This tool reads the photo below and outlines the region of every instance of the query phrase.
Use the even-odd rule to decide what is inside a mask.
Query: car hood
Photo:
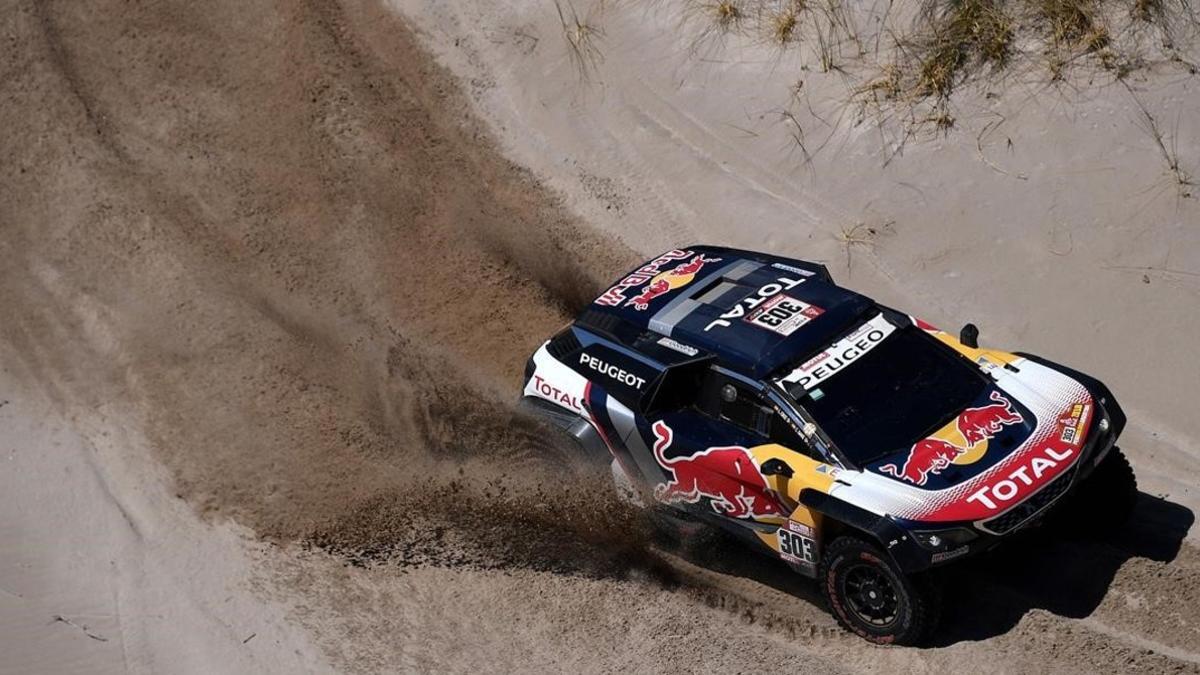
[[[1024,359],[1012,371],[999,369],[993,372],[996,381],[945,425],[906,449],[869,464],[862,472],[845,472],[843,488],[857,503],[878,513],[916,520],[937,521],[977,520],[994,516],[1024,500],[1075,464],[1081,453],[1096,406],[1082,384],[1058,372]]]
[[[972,401],[940,428],[915,442],[911,446],[871,463],[866,469],[902,482],[930,490],[938,490],[967,481],[990,468],[1024,445],[1035,429],[1036,419],[1026,403],[995,385],[989,385]],[[1031,396],[1041,397],[1033,391],[1024,392],[1026,400]]]

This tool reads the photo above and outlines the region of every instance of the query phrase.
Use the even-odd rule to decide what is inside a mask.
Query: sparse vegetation
[[[587,16],[581,17],[577,12],[574,5],[568,0],[565,4],[562,0],[554,0],[560,23],[568,46],[568,56],[583,81],[589,81],[603,60],[603,55],[597,44],[603,36],[603,30]]]
[[[798,20],[799,3],[789,3],[770,15],[768,22],[768,35],[771,42],[781,46],[785,46],[792,41],[795,36]]]
[[[767,50],[781,63],[787,54],[802,72],[834,73],[846,85],[847,99],[812,103],[797,85],[784,107],[770,110],[787,130],[789,152],[799,151],[806,165],[834,140],[842,120],[877,126],[885,166],[902,153],[909,139],[957,131],[965,110],[976,116],[1007,88],[999,82],[1012,76],[1032,95],[1043,85],[1076,92],[1093,85],[1125,83],[1151,68],[1195,75],[1200,69],[1195,51],[1200,44],[1200,19],[1187,0],[920,0],[861,3],[844,0],[653,0],[652,6],[681,6],[681,30],[688,31],[694,55],[710,63],[729,63],[719,52],[735,34]],[[585,79],[602,59],[595,43],[604,35],[594,22],[579,17],[569,0],[555,0],[572,59]],[[1144,110],[1145,126],[1182,193],[1191,195],[1192,178],[1180,165],[1171,136],[1161,133],[1157,121]],[[1026,181],[1029,175],[1000,168],[985,155],[982,137],[993,127],[989,123],[975,140],[980,159],[997,173]],[[581,4],[599,13],[607,0],[573,0]],[[955,95],[966,84],[979,101]],[[730,124],[749,136],[754,133]]]
[[[710,10],[714,15],[718,26],[727,31],[741,21],[743,15],[741,9],[737,3],[726,0],[710,5]]]
[[[886,234],[893,230],[894,221],[888,221],[883,223],[880,229],[862,222],[858,222],[851,226],[842,226],[839,233],[835,237],[840,245],[845,249],[847,275],[851,275],[853,270],[852,263],[852,253],[855,246],[862,247],[869,251],[873,250],[881,233]]]
[[[1173,64],[1194,75],[1198,68],[1176,50],[1182,31],[1200,32],[1200,22],[1187,0],[917,0],[910,4],[850,5],[841,0],[688,0],[704,19],[700,32],[726,32],[743,25],[779,50],[797,49],[812,56],[811,66],[823,72],[838,71],[858,81],[851,89],[874,103],[917,105],[928,100],[939,107],[964,81],[1006,73],[1016,61],[1043,70],[1047,82],[1066,80],[1074,68],[1089,65],[1119,81],[1141,68],[1156,64]],[[1163,57],[1149,60],[1143,54],[1149,49],[1157,49]],[[924,113],[908,116],[917,123],[926,119]]]
[[[1013,39],[1013,21],[1001,7],[998,0],[926,0],[921,12],[921,21],[929,26],[926,33],[915,38],[907,50],[916,60],[916,93],[920,96],[944,97],[949,95],[962,69],[969,64],[990,65],[1000,68],[1007,64]]]
[[[1061,66],[1070,61],[1075,54],[1097,52],[1110,45],[1111,39],[1109,31],[1100,16],[1100,0],[1034,0],[1035,23],[1041,25],[1047,36],[1047,50],[1052,59],[1052,64],[1059,64],[1051,70],[1056,77],[1061,76]]]
[[[1151,137],[1165,164],[1168,173],[1181,197],[1191,197],[1192,188],[1194,184],[1192,177],[1181,165],[1177,144],[1178,133],[1172,133],[1169,140],[1164,134],[1157,120],[1149,111],[1127,83],[1122,83],[1142,115],[1142,128]]]

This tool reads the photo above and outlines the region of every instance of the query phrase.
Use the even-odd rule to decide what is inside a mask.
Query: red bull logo
[[[753,518],[785,515],[784,511],[767,492],[768,486],[748,449],[740,446],[713,447],[687,457],[666,458],[665,453],[673,442],[673,429],[659,420],[652,425],[655,438],[654,455],[660,465],[672,472],[674,477],[670,482],[656,486],[654,492],[655,499],[669,503],[696,503],[702,498],[710,498],[713,511],[734,518]]]
[[[930,473],[938,474],[968,450],[943,440],[931,438],[927,438],[919,441],[913,446],[903,467],[898,470],[895,464],[882,465],[879,470],[918,485],[924,485]]]
[[[979,460],[986,453],[988,441],[1006,426],[1020,423],[1024,420],[1009,400],[998,391],[993,391],[990,396],[993,403],[980,407],[968,408],[960,413],[953,422],[929,437],[921,440],[914,444],[903,466],[898,468],[894,463],[880,466],[881,471],[919,486],[925,485],[930,474],[937,475],[952,464],[969,464]]]
[[[974,446],[997,434],[1004,426],[1019,423],[1023,420],[1020,414],[1013,409],[1011,402],[997,391],[993,391],[990,397],[995,403],[976,408],[969,408],[960,413],[956,421],[957,428],[969,445]]]
[[[642,311],[646,310],[652,300],[673,290],[691,283],[705,264],[719,262],[721,258],[707,258],[700,254],[692,257],[689,261],[678,265],[670,270],[660,273],[654,277],[642,288],[640,293],[626,301],[626,307],[631,305],[636,309]]]

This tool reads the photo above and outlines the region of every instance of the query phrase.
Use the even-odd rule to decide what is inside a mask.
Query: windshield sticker
[[[852,363],[875,347],[894,331],[895,327],[880,314],[873,318],[833,345],[802,364],[781,380],[785,383],[797,383],[807,391]]]
[[[796,330],[824,312],[822,308],[806,303],[781,293],[769,299],[744,317],[744,321],[761,328],[764,328],[785,336],[789,336]]]

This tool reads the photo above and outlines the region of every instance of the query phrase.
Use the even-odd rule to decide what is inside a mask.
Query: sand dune
[[[221,3],[8,2],[4,14],[0,198],[0,401],[5,471],[1,477],[0,669],[16,672],[477,671],[897,671],[923,670],[1164,672],[1200,670],[1200,561],[1195,544],[1196,427],[1187,392],[1197,373],[1190,270],[1200,253],[1194,201],[1159,197],[1135,204],[1128,185],[1153,171],[1155,157],[1117,111],[1120,161],[1108,159],[1109,141],[1077,139],[1079,108],[1011,116],[1024,180],[1005,181],[976,158],[974,133],[925,142],[883,170],[867,135],[849,130],[832,159],[793,164],[772,119],[752,114],[788,76],[751,60],[681,74],[670,18],[620,4],[606,10],[604,61],[585,85],[568,62],[553,12],[539,3],[307,2]],[[930,650],[873,648],[838,630],[809,583],[724,547],[702,561],[671,555],[598,485],[568,476],[531,425],[509,408],[527,354],[625,266],[655,249],[689,240],[757,247],[828,261],[838,279],[942,323],[981,322],[986,341],[1045,353],[1101,375],[1131,408],[1134,426],[1125,444],[1145,490],[1134,524],[1099,542],[1035,533],[1019,548],[954,571],[944,637]],[[1084,104],[1087,110],[1129,110],[1111,90]],[[1160,95],[1177,106],[1196,101],[1187,83]],[[857,222],[874,232],[866,244],[845,241]]]

